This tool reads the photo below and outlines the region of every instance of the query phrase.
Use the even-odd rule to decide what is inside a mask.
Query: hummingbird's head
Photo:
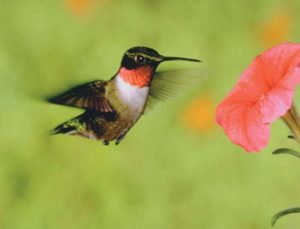
[[[149,67],[156,68],[158,65],[162,60],[162,56],[155,50],[150,48],[144,47],[133,47],[125,52],[121,64],[122,67],[124,67],[129,70],[147,66]]]
[[[135,69],[140,67],[147,66],[151,67],[155,69],[160,63],[165,61],[180,60],[185,61],[200,62],[200,60],[188,58],[178,57],[166,57],[161,55],[155,50],[151,48],[145,47],[134,47],[126,51],[122,59],[121,66],[124,67],[129,70],[131,69]]]
[[[188,58],[178,57],[166,57],[161,55],[155,50],[151,48],[145,47],[141,47],[137,46],[127,50],[124,55],[121,62],[120,75],[125,81],[140,87],[148,86],[153,76],[156,69],[159,64],[165,61],[169,61],[180,60],[185,61],[200,62],[200,60]]]

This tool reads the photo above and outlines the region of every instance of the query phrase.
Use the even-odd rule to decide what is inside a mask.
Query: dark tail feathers
[[[60,125],[59,125],[52,130],[50,131],[50,135],[61,134],[66,134],[73,131],[76,131],[76,127],[74,126],[68,125],[68,123],[66,122],[64,123],[63,123]]]

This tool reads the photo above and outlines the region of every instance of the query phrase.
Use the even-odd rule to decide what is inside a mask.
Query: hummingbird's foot
[[[103,140],[103,144],[105,145],[109,145],[110,142],[107,140]]]
[[[288,138],[290,139],[294,139],[296,138],[292,135],[288,135]]]
[[[116,139],[115,144],[117,145],[121,142],[125,135],[125,134],[120,136]]]

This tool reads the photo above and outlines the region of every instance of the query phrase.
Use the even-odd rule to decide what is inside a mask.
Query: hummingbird
[[[167,96],[169,91],[177,91],[177,86],[181,83],[172,83],[171,79],[172,75],[168,74],[156,72],[158,65],[163,62],[170,61],[180,61],[201,62],[197,59],[180,57],[166,56],[160,55],[156,50],[146,47],[134,47],[127,50],[122,58],[120,66],[116,74],[110,79],[106,81],[102,80],[98,80],[80,85],[72,88],[47,100],[52,103],[80,108],[85,110],[82,114],[59,125],[52,130],[52,134],[63,134],[80,136],[91,139],[100,140],[107,146],[113,140],[117,146],[123,138],[138,120],[144,112],[147,105],[151,97],[155,99],[163,99]],[[171,87],[165,86],[169,83]],[[182,81],[184,76],[181,75]]]

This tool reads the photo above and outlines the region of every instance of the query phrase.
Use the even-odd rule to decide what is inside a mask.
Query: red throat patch
[[[141,88],[149,85],[153,72],[153,68],[146,66],[148,67],[140,67],[136,69],[132,69],[130,70],[123,67],[120,70],[120,75],[122,79],[126,82],[130,84]]]

